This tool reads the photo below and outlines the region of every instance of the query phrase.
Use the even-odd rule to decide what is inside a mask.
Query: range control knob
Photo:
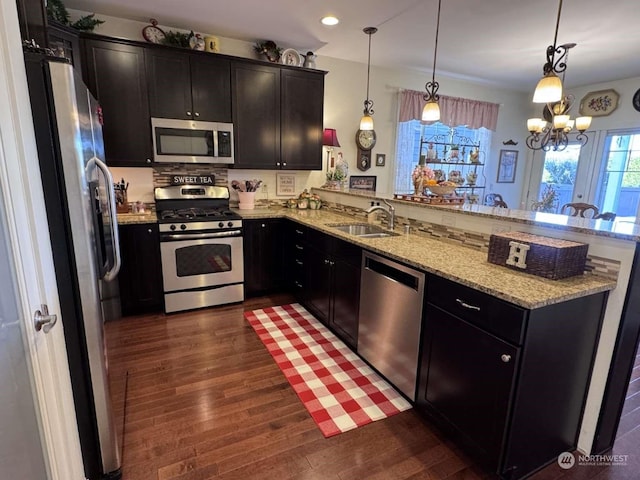
[[[223,222],[219,222],[218,225],[219,228],[223,228],[224,227],[224,223]]]
[[[233,222],[231,221],[230,220],[227,224],[227,225],[229,228],[233,227]]]
[[[176,225],[172,224],[169,228],[173,231],[177,230],[176,229]]]
[[[187,228],[188,227],[184,224],[181,224],[180,227],[181,230],[186,230]]]

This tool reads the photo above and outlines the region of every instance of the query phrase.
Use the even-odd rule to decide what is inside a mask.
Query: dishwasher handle
[[[365,253],[364,256],[364,269],[385,277],[389,280],[399,283],[415,291],[419,291],[422,282],[424,282],[424,273],[400,265],[377,256],[375,257]]]

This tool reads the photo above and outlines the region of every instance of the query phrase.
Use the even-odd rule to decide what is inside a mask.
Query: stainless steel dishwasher
[[[359,317],[358,353],[411,400],[415,400],[416,382],[422,312],[425,284],[425,274],[372,253],[364,251],[363,255]]]

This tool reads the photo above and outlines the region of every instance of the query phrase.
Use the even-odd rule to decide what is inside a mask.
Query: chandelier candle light
[[[439,83],[435,81],[435,74],[437,54],[438,40],[439,26],[441,6],[441,0],[438,0],[438,7],[436,31],[434,51],[434,55],[432,77],[432,81],[425,84],[426,93],[423,97],[426,102],[421,117],[422,121],[436,121],[440,120],[440,110],[438,102],[439,98],[437,92],[439,88]]]
[[[368,58],[367,69],[367,80],[366,99],[364,102],[363,116],[360,121],[360,130],[374,130],[372,115],[374,114],[374,110],[372,108],[374,102],[369,99],[370,62],[371,54],[371,36],[379,30],[375,27],[366,27],[362,31],[369,36]]]
[[[530,133],[526,140],[527,147],[533,150],[560,151],[565,149],[569,142],[568,134],[573,130],[574,126],[579,133],[575,137],[576,141],[583,145],[587,144],[588,138],[584,133],[590,126],[592,118],[588,116],[579,117],[572,121],[568,113],[574,101],[573,95],[564,95],[563,88],[563,83],[566,71],[569,50],[577,45],[573,42],[557,46],[558,31],[563,0],[560,0],[558,12],[553,45],[548,46],[546,52],[547,61],[543,67],[543,78],[539,81],[534,93],[533,102],[546,104],[545,111],[545,119],[537,118],[530,118],[527,122],[527,128]],[[558,73],[562,73],[562,80],[558,77]]]

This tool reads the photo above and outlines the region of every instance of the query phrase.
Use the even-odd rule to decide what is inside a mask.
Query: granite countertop
[[[434,205],[414,202],[407,200],[401,200],[386,196],[381,196],[371,192],[334,190],[314,187],[313,191],[346,195],[355,197],[375,199],[379,200],[385,198],[389,201],[401,205],[409,205],[434,209],[444,209],[458,213],[502,220],[507,219],[511,222],[541,226],[554,229],[574,231],[587,234],[637,242],[640,241],[640,226],[626,219],[617,219],[613,221],[595,220],[585,218],[556,214],[515,209],[466,204],[460,205]]]
[[[134,224],[157,223],[157,217],[155,212],[147,212],[145,213],[121,213],[117,214],[117,220],[119,225]]]
[[[279,208],[266,208],[253,210],[236,210],[244,219],[277,218],[287,218],[358,245],[369,250],[484,292],[528,309],[533,309],[564,301],[614,289],[616,285],[614,281],[593,275],[584,275],[555,281],[512,270],[487,262],[487,253],[414,234],[377,238],[365,238],[349,235],[326,225],[333,223],[360,223],[359,219],[323,210],[303,210]]]

